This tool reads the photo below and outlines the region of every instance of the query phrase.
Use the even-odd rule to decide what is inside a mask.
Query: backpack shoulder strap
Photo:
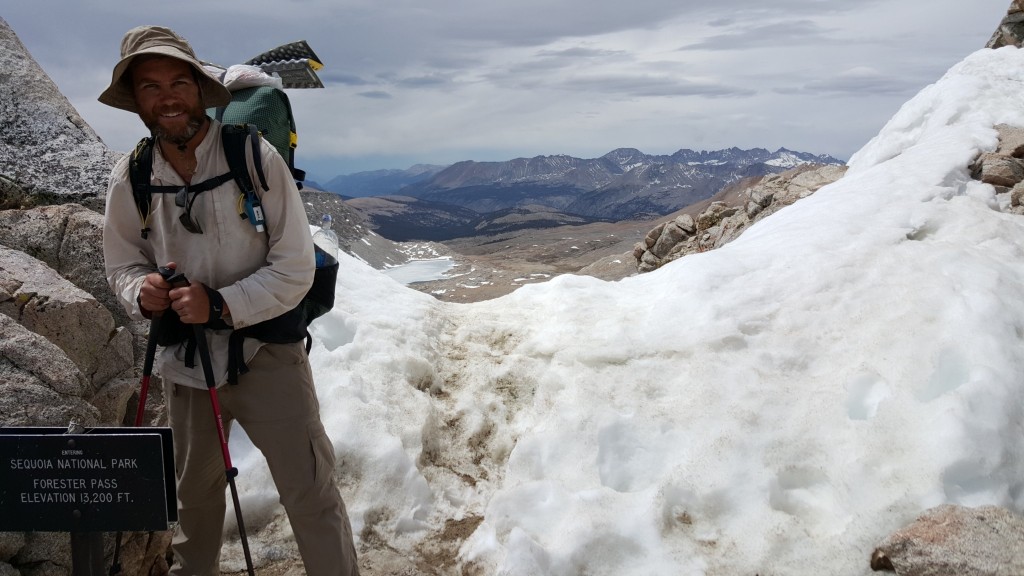
[[[254,166],[263,192],[269,190],[262,166],[262,158],[259,146],[259,134],[255,125],[249,124],[224,124],[222,128],[222,139],[226,157],[230,170],[241,190],[246,193],[256,189],[249,173],[245,155],[245,148],[247,139],[251,144]]]
[[[251,146],[254,167],[263,192],[269,191],[262,165],[262,157],[259,145],[259,134],[257,128],[251,124],[233,125],[224,124],[222,128],[222,137],[223,145],[230,172],[243,194],[245,209],[244,214],[259,232],[266,232],[265,221],[260,198],[256,191],[247,166],[245,150],[247,141]]]
[[[151,199],[149,189],[152,170],[152,154],[153,138],[142,138],[131,155],[129,163],[129,178],[132,188],[133,196],[142,224],[141,234],[143,239],[147,239],[149,231],[148,222],[151,210]]]
[[[129,180],[132,186],[133,196],[142,225],[141,232],[142,239],[147,239],[150,231],[149,224],[152,206],[151,194],[173,192],[177,191],[178,187],[156,186],[151,184],[154,140],[151,136],[140,140],[132,154],[129,161]]]

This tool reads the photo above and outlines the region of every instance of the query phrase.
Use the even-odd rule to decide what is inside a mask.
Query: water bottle
[[[313,236],[315,249],[316,268],[322,268],[332,266],[337,264],[338,248],[339,243],[336,233],[331,229],[332,223],[332,217],[328,214],[324,214],[321,221],[321,228]]]

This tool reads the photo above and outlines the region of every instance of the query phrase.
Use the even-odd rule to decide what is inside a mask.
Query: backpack
[[[312,286],[296,307],[274,318],[243,328],[233,330],[229,340],[228,369],[228,382],[236,385],[238,375],[248,371],[242,352],[243,340],[249,337],[268,343],[292,343],[305,340],[307,353],[311,350],[312,338],[308,331],[309,323],[333,308],[339,263],[332,258],[333,264],[316,268]],[[223,145],[229,168],[229,172],[188,187],[189,191],[198,194],[215,188],[233,179],[244,196],[244,213],[240,213],[240,217],[249,219],[258,231],[266,233],[261,202],[247,167],[245,149],[248,142],[253,152],[254,166],[262,191],[269,191],[261,164],[259,150],[259,135],[256,126],[244,124],[238,125],[224,124],[221,130]],[[132,154],[129,165],[129,178],[132,185],[133,195],[142,223],[141,236],[146,239],[150,230],[148,224],[151,208],[151,195],[155,193],[178,194],[183,188],[179,186],[159,186],[151,184],[154,138],[148,137],[141,140]],[[191,326],[184,324],[173,310],[168,308],[162,316],[157,342],[161,347],[186,343],[185,366],[193,368],[196,344]],[[222,319],[214,319],[205,325],[212,329],[232,329]],[[315,252],[323,251],[314,244]]]
[[[300,191],[305,177],[305,172],[295,167],[295,149],[297,145],[296,125],[289,99],[284,88],[323,88],[323,84],[316,73],[324,65],[305,40],[283,45],[261,54],[241,64],[225,67],[213,64],[204,64],[208,71],[219,76],[224,84],[232,93],[232,100],[224,107],[208,109],[208,114],[225,124],[254,124],[285,160]]]
[[[211,115],[224,124],[246,124],[255,125],[266,140],[274,146],[285,160],[299,189],[303,189],[302,183],[305,179],[305,171],[295,168],[295,149],[297,145],[296,125],[288,96],[282,89],[272,86],[250,86],[232,92],[232,101],[225,106],[211,110]]]

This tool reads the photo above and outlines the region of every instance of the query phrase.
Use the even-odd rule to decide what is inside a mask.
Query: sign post
[[[70,434],[63,428],[0,428],[0,531],[35,531],[70,532],[74,576],[100,576],[103,571],[102,532],[167,530],[169,523],[177,521],[172,438],[170,428],[92,428],[81,434]]]

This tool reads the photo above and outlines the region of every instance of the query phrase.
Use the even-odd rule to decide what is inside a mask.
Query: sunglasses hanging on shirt
[[[175,190],[172,188],[166,192],[175,191],[175,205],[185,209],[179,217],[179,221],[188,232],[201,235],[203,232],[199,224],[191,215],[192,208],[199,194],[216,188],[232,179],[231,172],[209,179],[194,185],[187,184]],[[156,186],[149,189],[156,191]]]
[[[179,216],[179,220],[184,228],[190,233],[199,234],[204,233],[198,223],[192,218],[191,213],[192,207],[201,190],[192,192],[187,184],[175,193],[175,205],[185,209],[183,213]]]

